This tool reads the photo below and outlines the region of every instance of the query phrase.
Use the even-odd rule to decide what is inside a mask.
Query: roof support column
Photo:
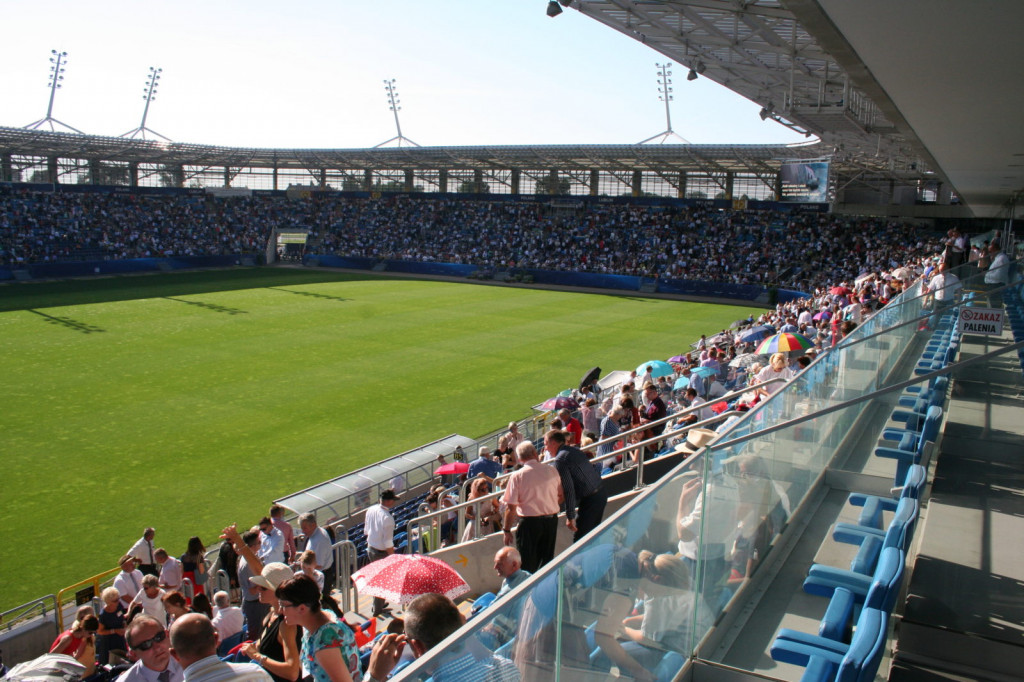
[[[89,184],[95,185],[100,184],[101,164],[98,159],[88,159],[89,177]]]
[[[683,199],[686,197],[687,181],[688,176],[686,171],[680,171],[678,174],[678,198]]]
[[[223,175],[224,187],[231,187],[231,178],[230,167],[225,166]]]
[[[631,189],[633,197],[640,197],[642,194],[642,172],[639,170],[634,170],[632,174]]]
[[[448,169],[439,169],[439,192],[443,194],[448,193]]]
[[[519,195],[520,193],[521,170],[517,168],[511,170],[510,185],[510,191],[512,195]]]
[[[326,189],[327,183],[327,172],[326,168],[320,168],[319,171],[319,187],[321,190]]]
[[[275,158],[274,164],[272,168],[272,190],[278,190],[278,181],[279,171],[277,161]]]
[[[137,161],[133,161],[129,163],[129,183],[131,187],[138,187],[138,177],[139,165]]]
[[[47,169],[49,182],[52,184],[58,184],[58,157],[52,156],[47,158]]]
[[[473,190],[475,194],[481,194],[483,186],[483,173],[481,169],[475,169],[474,171]]]
[[[600,173],[598,169],[591,169],[590,173],[589,188],[589,192],[590,196],[598,196],[599,184]]]
[[[725,198],[730,200],[733,198],[734,178],[734,171],[726,171],[725,194]]]
[[[0,158],[0,181],[11,182],[14,180],[13,175],[13,166],[12,155],[8,153],[4,153]]]
[[[550,169],[549,172],[549,181],[547,190],[547,194],[552,195],[556,194],[557,190],[558,182],[558,169]]]
[[[364,170],[364,191],[372,191],[373,179],[373,173],[372,169],[368,168]]]
[[[406,169],[404,172],[405,176],[404,181],[404,191],[408,192],[412,192],[414,188],[414,171],[411,169]]]

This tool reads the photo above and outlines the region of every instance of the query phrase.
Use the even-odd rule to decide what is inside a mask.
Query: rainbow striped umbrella
[[[813,347],[813,341],[802,335],[797,333],[783,332],[785,333],[779,333],[764,339],[758,346],[754,352],[758,354],[771,354],[777,352],[784,352],[807,349]]]

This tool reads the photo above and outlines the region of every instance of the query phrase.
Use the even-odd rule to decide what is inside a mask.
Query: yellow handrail
[[[63,598],[65,594],[70,591],[76,591],[80,588],[87,585],[92,585],[95,592],[98,595],[100,591],[100,585],[111,576],[119,572],[121,568],[114,568],[61,589],[57,594],[57,614],[58,632],[64,631],[63,622]]]

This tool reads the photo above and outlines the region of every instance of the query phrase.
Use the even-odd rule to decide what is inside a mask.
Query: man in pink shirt
[[[523,467],[512,474],[509,478],[501,501],[506,505],[503,527],[505,545],[510,546],[514,542],[522,557],[522,568],[533,573],[553,558],[558,527],[557,515],[563,495],[559,473],[553,466],[540,462],[534,445],[527,440],[516,446],[516,454]],[[519,522],[514,539],[510,525],[518,512]]]

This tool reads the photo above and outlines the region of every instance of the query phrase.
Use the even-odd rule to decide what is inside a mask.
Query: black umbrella
[[[601,369],[600,367],[594,367],[587,372],[581,380],[578,388],[581,389],[586,386],[591,386],[597,382],[600,377]]]

